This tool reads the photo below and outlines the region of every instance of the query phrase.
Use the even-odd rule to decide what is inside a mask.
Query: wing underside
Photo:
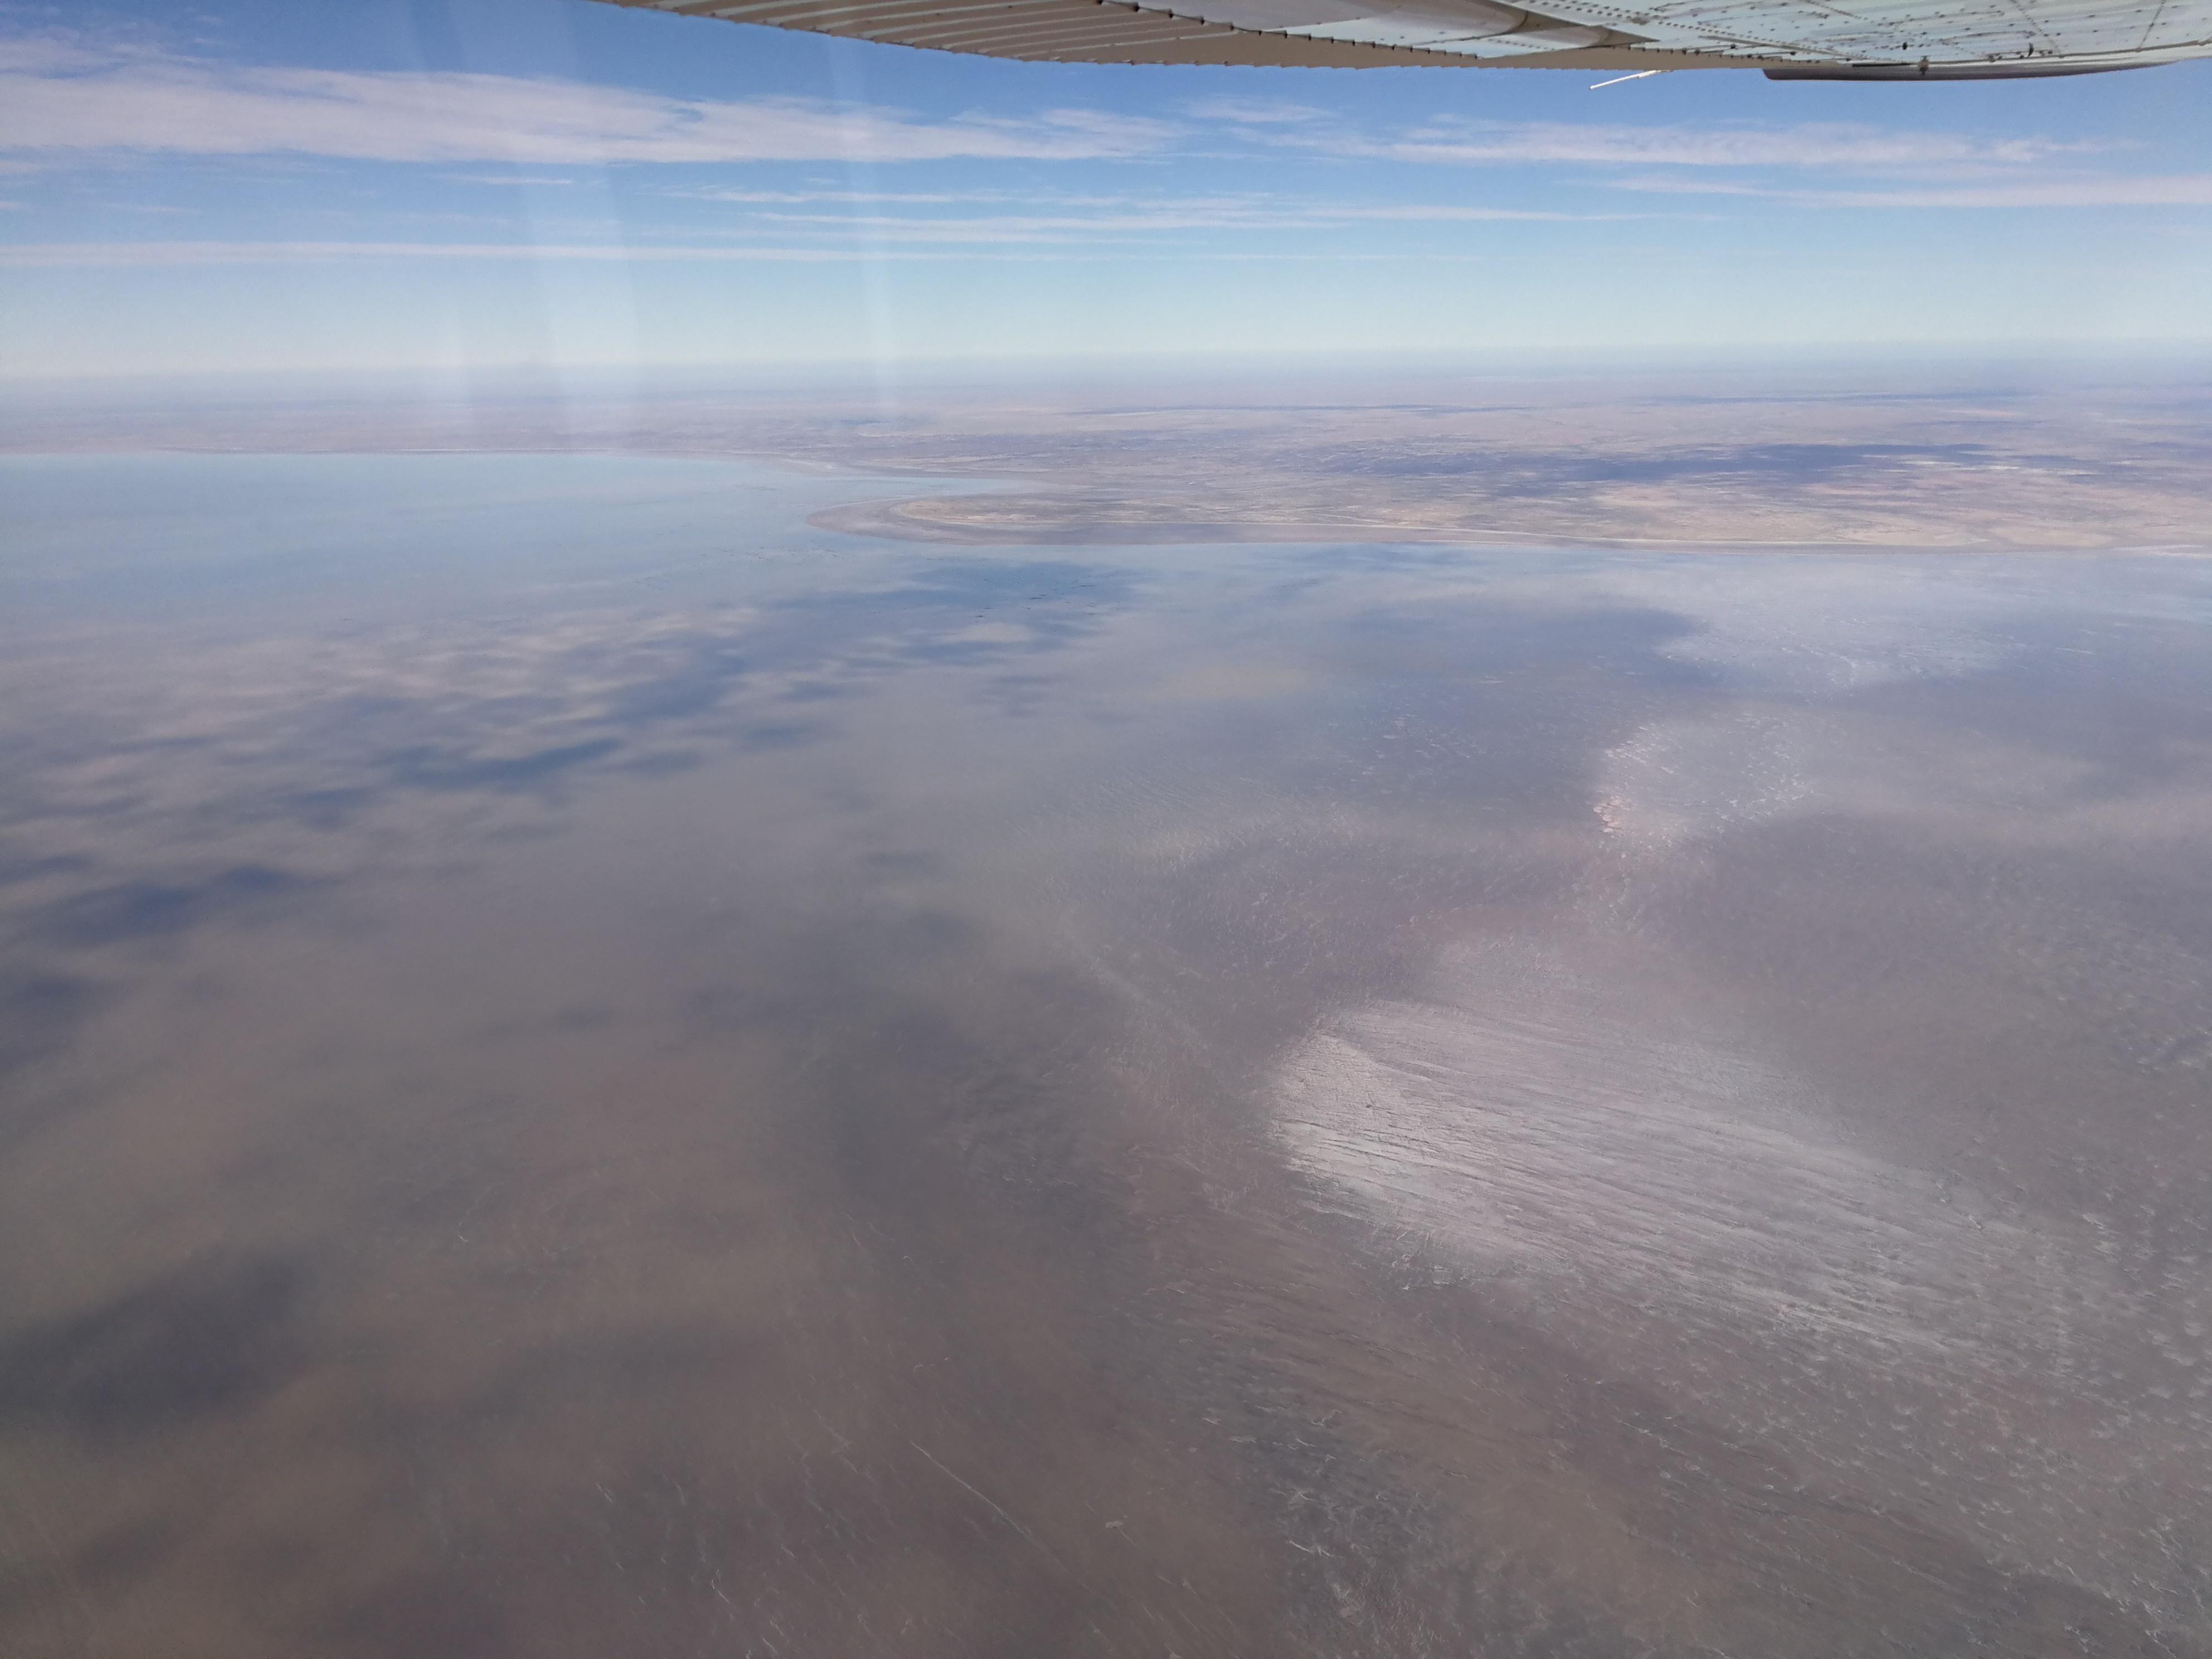
[[[2212,55],[2212,0],[1665,0],[1643,6],[1585,0],[1544,0],[1541,12],[1492,0],[1179,0],[1176,9],[1102,0],[612,0],[663,11],[950,51],[1034,61],[1314,67],[1505,65],[1616,70],[1756,66],[1780,77],[1956,79],[2077,73]]]

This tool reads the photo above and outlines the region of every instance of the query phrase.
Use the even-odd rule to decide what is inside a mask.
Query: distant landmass
[[[2134,364],[1992,368],[1878,365],[1778,373],[1305,377],[1133,387],[1127,384],[795,391],[690,386],[560,398],[490,388],[445,404],[359,394],[235,398],[161,410],[113,405],[17,410],[5,447],[36,451],[155,447],[252,451],[610,450],[693,456],[744,456],[933,479],[928,489],[834,509],[823,526],[902,539],[984,544],[1356,540],[2050,550],[2212,547],[2212,398],[2204,376]],[[972,479],[989,487],[946,494],[945,479]]]

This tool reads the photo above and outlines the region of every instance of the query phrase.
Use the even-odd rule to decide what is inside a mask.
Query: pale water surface
[[[1430,546],[968,549],[870,540],[808,527],[808,515],[915,483],[640,457],[152,455],[0,462],[0,1650],[32,1656],[649,1656],[2208,1654],[2212,1629],[2212,564],[2147,556],[1683,556]]]

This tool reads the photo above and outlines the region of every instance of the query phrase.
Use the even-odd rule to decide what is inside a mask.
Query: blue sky
[[[1591,73],[1477,70],[1291,71],[1025,65],[849,43],[564,0],[303,0],[210,6],[0,7],[0,375],[741,364],[1147,353],[1849,347],[1869,343],[2021,348],[2212,341],[2212,64],[2038,82],[1938,86],[1774,84],[1751,72],[1673,74],[1593,90]]]

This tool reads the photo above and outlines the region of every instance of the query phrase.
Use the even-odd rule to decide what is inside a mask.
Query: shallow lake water
[[[146,456],[0,461],[0,1649],[32,1655],[1729,1655],[2212,1653],[2212,562],[2146,556],[1712,554],[1423,546],[960,548],[837,535],[808,515],[929,484],[637,456]]]

